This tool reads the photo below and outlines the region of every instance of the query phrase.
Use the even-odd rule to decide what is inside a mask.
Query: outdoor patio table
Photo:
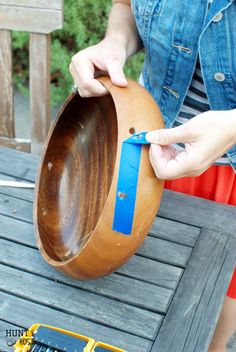
[[[220,309],[236,260],[236,208],[169,191],[165,191],[157,217],[150,232],[143,245],[127,264],[111,275],[94,281],[78,281],[62,275],[44,261],[40,254],[36,245],[32,221],[33,189],[0,187],[0,351],[11,351],[10,344],[17,339],[16,335],[23,329],[30,327],[33,323],[42,323],[70,330],[116,346],[131,352],[202,352],[206,351],[218,317]],[[37,156],[5,148],[0,148],[0,179],[34,183],[39,160]]]

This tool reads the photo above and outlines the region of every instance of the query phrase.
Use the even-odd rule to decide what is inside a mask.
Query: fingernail
[[[115,79],[117,83],[123,85],[127,85],[128,83],[126,79],[124,78],[116,77]]]
[[[150,131],[149,133],[148,131],[145,137],[148,142],[151,143],[150,135]]]
[[[126,85],[125,86],[129,83],[125,80],[120,80],[120,82],[118,82],[122,85]]]

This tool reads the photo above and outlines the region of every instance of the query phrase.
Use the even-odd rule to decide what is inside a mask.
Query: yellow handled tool
[[[83,335],[69,331],[46,325],[40,324],[35,324],[30,328],[28,329],[22,337],[18,340],[14,346],[14,352],[107,352],[111,351],[116,352],[128,352],[102,342],[97,342],[93,339]]]

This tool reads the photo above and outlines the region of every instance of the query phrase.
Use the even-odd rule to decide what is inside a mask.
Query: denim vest
[[[208,11],[208,0],[132,0],[132,9],[140,36],[146,51],[145,61],[142,73],[144,84],[156,101],[160,108],[167,127],[171,127],[179,112],[190,85],[195,68],[197,57],[199,56],[205,86],[211,109],[216,110],[227,110],[236,109],[236,2],[232,0],[215,0]],[[227,153],[231,163],[236,173],[236,144]]]

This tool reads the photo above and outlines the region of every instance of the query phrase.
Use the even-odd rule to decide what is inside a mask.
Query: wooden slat
[[[171,289],[175,289],[177,286],[181,277],[183,270],[179,268],[163,263],[157,262],[153,260],[148,259],[137,256],[133,256],[127,263],[118,270],[118,272],[133,278],[142,278],[144,282],[147,282],[155,284]]]
[[[21,31],[25,31],[35,33],[43,33],[48,34],[55,30],[63,28],[63,14],[61,10],[55,10],[39,8],[29,7],[10,6],[6,5],[0,5],[0,29],[14,30]],[[47,2],[50,3],[50,1]]]
[[[21,271],[15,269],[7,266],[0,265],[0,269],[1,291],[7,292],[49,307],[52,306],[56,309],[75,316],[82,317],[88,320],[118,329],[125,332],[149,339],[153,339],[162,321],[163,317],[156,313],[154,313],[113,300],[87,292],[78,288],[70,287],[68,290],[68,286],[63,284]]]
[[[39,157],[37,156],[7,148],[0,147],[0,172],[4,174],[13,176],[28,181],[34,182],[36,178],[36,174],[39,161]]]
[[[1,187],[0,185],[0,194],[4,194],[7,195],[17,198],[33,202],[34,196],[34,189],[19,188],[11,187]],[[13,181],[18,181],[19,183],[19,179],[9,176],[7,176],[3,174],[0,173],[0,180]]]
[[[221,231],[229,232],[232,236],[236,236],[235,227],[236,229],[236,207],[226,205],[211,201],[196,197],[190,196],[175,192],[167,190],[165,190],[161,204],[158,214],[163,217],[188,224],[193,225],[200,227],[204,227]]]
[[[12,241],[13,237],[10,232],[4,231],[4,235],[0,228],[0,262],[12,266],[19,268],[22,270],[30,272],[56,281],[56,282],[65,283],[70,286],[80,288],[87,291],[123,302],[141,308],[157,312],[166,313],[173,292],[174,291],[133,279],[125,277],[121,275],[113,274],[103,278],[91,281],[83,281],[75,280],[63,275],[47,264],[41,256],[38,250],[19,244],[23,240],[20,238],[25,236],[21,229],[21,224],[18,224],[18,234],[17,243]],[[34,239],[26,243],[32,245]],[[2,225],[1,220],[0,216],[0,225]]]
[[[227,345],[227,349],[228,351],[226,352],[231,352],[229,351],[234,352],[236,349],[236,330],[234,333],[229,340],[229,341]]]
[[[192,256],[177,290],[157,338],[151,351],[154,352],[164,351],[173,352],[207,352],[208,348],[219,314],[221,306],[236,260],[236,241],[229,236],[211,231],[203,231],[199,237]]]
[[[19,325],[28,328],[32,325],[39,322],[45,324],[80,333],[96,339],[102,341],[118,346],[130,352],[146,352],[150,351],[151,341],[146,339],[140,338],[131,334],[113,329],[109,327],[93,323],[76,316],[76,314],[71,315],[67,313],[54,309],[53,306],[49,307],[34,303],[27,299],[12,296],[2,292],[0,292],[0,302],[4,302],[1,312],[2,316],[7,317],[10,321],[14,321],[16,325]],[[9,352],[13,350],[10,348]]]
[[[10,217],[13,217],[22,221],[32,223],[32,203],[30,202],[4,195],[5,194],[0,194],[0,214],[6,215]]]
[[[30,37],[30,105],[32,126],[31,139],[31,152],[35,154],[40,154],[49,129],[51,117],[50,114],[50,44],[51,40],[49,35],[31,34]]]
[[[0,234],[1,238],[9,238],[9,239],[26,245],[35,247],[36,249],[36,245],[34,233],[32,224],[26,223],[13,218],[6,217],[1,215],[0,218]]]
[[[58,10],[62,10],[63,6],[63,1],[61,0],[49,0],[51,1],[45,0],[0,0],[0,5],[11,6],[30,7],[38,8],[51,9]]]
[[[154,221],[152,228],[151,227],[150,233],[152,236],[156,236],[167,240],[188,246],[193,247],[195,244],[197,239],[200,232],[200,228],[181,223],[167,219],[161,218],[158,216]],[[171,217],[171,214],[168,215]]]
[[[0,30],[0,80],[1,84],[0,95],[0,136],[3,136],[13,138],[15,135],[14,125],[13,108],[13,96],[12,73],[12,59],[11,36],[11,32],[7,30]]]
[[[139,249],[138,253],[147,258],[157,260],[173,265],[182,267],[186,267],[188,261],[192,251],[192,248],[157,238],[155,238],[148,236],[145,240],[143,246]]]
[[[30,152],[30,141],[28,140],[16,138],[2,137],[0,135],[0,145],[4,147],[17,149],[17,150],[25,152]]]

